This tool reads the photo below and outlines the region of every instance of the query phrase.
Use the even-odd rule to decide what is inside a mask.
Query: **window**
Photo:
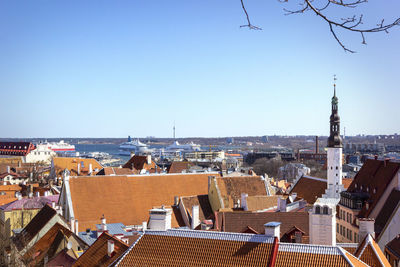
[[[338,166],[336,166],[336,170],[338,170]]]
[[[349,214],[349,223],[353,224],[352,223],[352,214]]]
[[[339,224],[337,222],[337,233],[339,233]]]
[[[328,207],[324,206],[323,209],[323,214],[328,214]]]
[[[343,233],[343,227],[344,226],[340,225],[340,235],[344,234]]]
[[[320,206],[316,206],[315,212],[316,214],[320,214]]]
[[[348,231],[350,232],[349,237],[350,241],[352,241],[352,231],[350,230]]]

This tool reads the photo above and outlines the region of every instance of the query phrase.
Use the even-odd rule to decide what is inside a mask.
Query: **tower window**
[[[323,209],[323,214],[328,214],[328,207],[324,206]]]
[[[316,206],[315,212],[316,214],[320,214],[320,206]]]
[[[336,166],[336,170],[338,170],[338,166]]]

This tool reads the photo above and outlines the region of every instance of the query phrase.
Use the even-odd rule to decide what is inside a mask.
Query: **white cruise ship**
[[[136,140],[132,141],[130,136],[128,136],[128,141],[123,143],[119,146],[120,150],[120,152],[119,150],[120,155],[131,155],[132,152],[136,154],[147,154],[153,152],[153,149],[151,149],[145,144],[139,141],[139,139],[134,139]]]
[[[187,152],[196,151],[200,151],[201,149],[200,145],[196,144],[195,144],[192,142],[191,142],[187,144],[181,144],[177,141],[174,141],[172,144],[166,147],[166,151],[182,151]]]

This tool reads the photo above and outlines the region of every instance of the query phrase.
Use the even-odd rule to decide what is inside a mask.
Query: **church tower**
[[[334,84],[334,95],[331,103],[332,107],[330,119],[330,135],[328,139],[327,168],[327,188],[324,195],[316,200],[313,206],[313,209],[309,211],[309,218],[310,222],[309,226],[310,240],[310,244],[330,245],[332,246],[336,245],[336,206],[340,200],[340,194],[344,189],[342,183],[342,140],[340,136],[340,118],[338,114],[338,99],[336,96],[336,84]]]
[[[340,136],[340,118],[338,114],[338,99],[336,96],[336,84],[334,84],[334,95],[332,98],[331,105],[330,128],[330,135],[328,139],[327,166],[327,179],[328,183],[326,192],[324,196],[326,198],[334,198],[340,201],[340,194],[344,189],[342,183],[342,140]]]

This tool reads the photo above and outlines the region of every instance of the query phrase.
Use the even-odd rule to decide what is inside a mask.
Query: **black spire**
[[[338,114],[338,99],[336,96],[336,84],[334,84],[334,95],[332,98],[332,112],[330,118],[330,135],[328,139],[328,147],[342,147],[342,140],[340,136],[340,118]],[[336,77],[333,79],[336,80]]]

